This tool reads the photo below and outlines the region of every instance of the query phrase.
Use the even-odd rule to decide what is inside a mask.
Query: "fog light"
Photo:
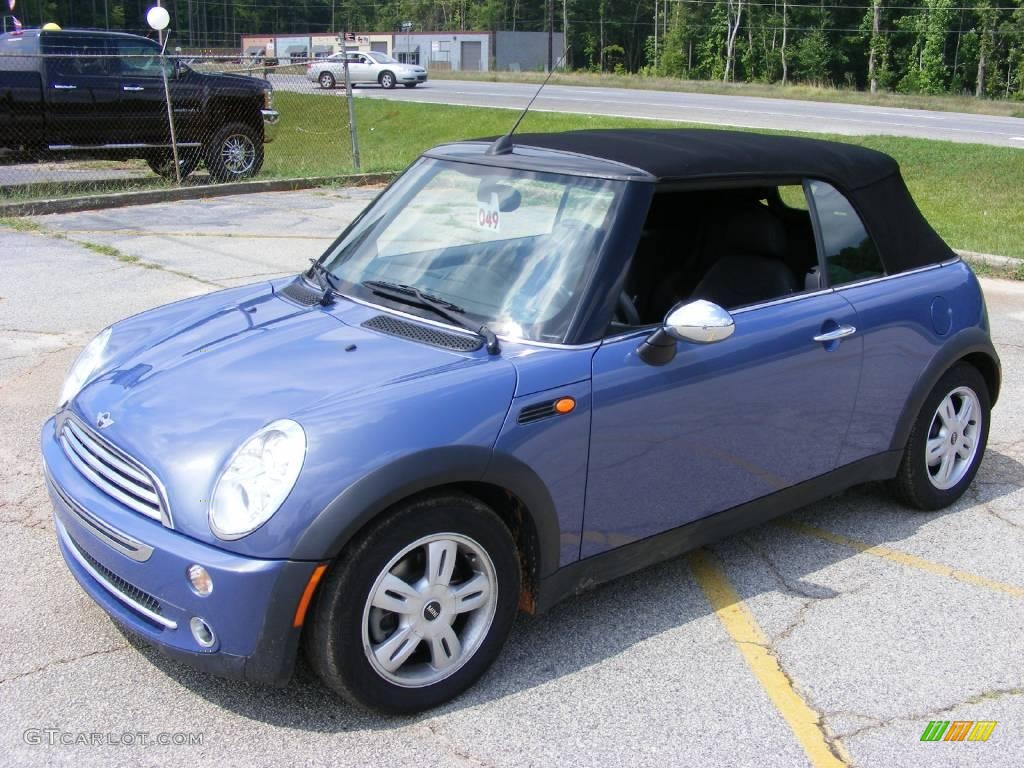
[[[205,597],[211,594],[213,589],[213,584],[212,579],[206,569],[199,565],[193,564],[187,570],[187,576],[193,590],[199,596]]]
[[[215,644],[216,639],[212,629],[204,620],[198,617],[193,617],[190,621],[190,627],[194,638],[199,645],[205,648],[211,647]]]

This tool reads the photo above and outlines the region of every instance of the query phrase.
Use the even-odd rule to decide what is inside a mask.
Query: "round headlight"
[[[102,363],[103,355],[111,334],[111,328],[108,327],[93,339],[83,350],[71,368],[65,380],[59,397],[58,408],[62,407],[77,395]]]
[[[228,540],[240,538],[252,532],[265,523],[277,510],[291,491],[302,467],[306,449],[305,433],[299,424],[290,420],[279,420],[265,426],[242,445],[232,457],[216,483],[212,497],[209,518],[211,530],[219,538]]]

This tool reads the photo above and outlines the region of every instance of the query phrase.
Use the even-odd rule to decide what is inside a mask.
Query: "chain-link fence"
[[[0,37],[0,202],[186,184],[229,182],[253,178],[265,179],[329,177],[356,172],[345,88],[345,62],[341,57],[278,60],[254,57],[164,55],[154,42],[127,35],[77,33],[73,36]],[[350,55],[350,75],[356,86],[412,87],[419,82],[399,82],[394,72],[364,73]]]

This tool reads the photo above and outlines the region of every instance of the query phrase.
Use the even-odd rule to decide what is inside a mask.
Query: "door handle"
[[[848,325],[843,325],[831,331],[820,334],[813,337],[813,342],[826,343],[840,340],[856,333],[856,328]]]
[[[144,90],[144,87],[138,86],[131,86],[125,85],[121,90],[128,92],[139,92]]]
[[[52,88],[59,90],[76,90],[77,86],[73,85],[63,84],[54,84]]]

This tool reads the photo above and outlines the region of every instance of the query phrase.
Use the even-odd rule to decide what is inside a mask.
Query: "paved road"
[[[1024,148],[1024,119],[1018,118],[742,96],[700,94],[630,89],[548,85],[533,106],[533,110],[646,118],[656,120],[684,121],[724,126],[792,130],[850,135],[885,134]],[[376,87],[361,87],[355,92],[361,97],[462,105],[522,109],[538,87],[532,84],[445,80],[434,80],[413,89],[398,88],[389,91]],[[300,75],[277,75],[269,77],[277,89],[323,92]]]
[[[499,662],[473,690],[445,708],[414,718],[384,718],[351,710],[318,685],[304,669],[287,689],[276,690],[217,680],[179,666],[126,638],[74,583],[58,556],[38,455],[38,427],[51,412],[62,377],[83,344],[106,324],[151,306],[301,268],[364,206],[372,190],[266,194],[37,218],[43,234],[0,230],[0,640],[0,751],[4,764],[89,766],[106,764],[264,766],[275,765],[556,766],[908,766],[1007,766],[1024,764],[1024,350],[1024,284],[984,281],[1005,383],[985,461],[972,491],[951,510],[926,514],[901,509],[879,486],[855,490],[711,547],[708,568],[681,557],[563,603],[545,617],[519,620]],[[986,743],[921,743],[920,737],[929,720],[997,720]],[[82,731],[105,740],[138,733],[203,733],[201,746],[60,745]],[[811,758],[796,733],[817,732],[825,750]],[[787,690],[805,701],[807,720],[786,721],[793,708]],[[141,261],[133,263],[84,247],[108,245]],[[711,594],[734,594],[717,613],[708,599]],[[26,729],[57,728],[56,745],[44,734]]]

